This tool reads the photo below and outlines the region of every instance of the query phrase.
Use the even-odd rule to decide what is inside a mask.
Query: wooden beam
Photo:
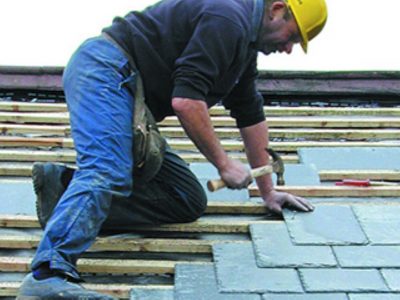
[[[227,242],[227,240],[211,240],[191,239],[149,238],[134,238],[116,237],[113,236],[97,238],[90,251],[121,252],[155,252],[178,253],[212,253],[212,245],[223,242]],[[41,240],[41,236],[25,236],[7,235],[0,235],[0,248],[9,249],[35,249]],[[242,242],[243,241],[229,240],[232,243]]]
[[[335,117],[311,117],[268,117],[267,122],[271,128],[277,127],[310,128],[316,127],[319,128],[381,128],[385,127],[392,128],[400,128],[400,119],[397,117],[343,117],[339,118]],[[69,124],[69,118],[68,113],[31,113],[9,112],[0,112],[0,122],[25,123],[37,123],[60,124]],[[236,127],[236,122],[233,118],[227,117],[212,117],[212,122],[215,127]],[[161,126],[180,126],[180,124],[176,117],[168,117],[158,124]]]
[[[320,170],[319,173],[320,179],[323,181],[330,181],[346,179],[369,179],[373,180],[396,181],[400,181],[400,171],[392,170]]]
[[[43,136],[48,135],[70,136],[70,126],[62,125],[41,125],[19,124],[6,124],[2,123],[4,124],[0,124],[0,132],[5,135],[16,134],[34,134]]]
[[[269,130],[269,137],[271,138],[294,139],[303,138],[319,140],[322,139],[338,139],[355,140],[378,139],[397,139],[400,135],[400,130],[392,129],[314,129],[295,129],[287,128],[283,129],[273,128]],[[159,127],[160,131],[166,138],[188,138],[182,127]],[[214,129],[219,138],[240,138],[240,134],[238,128],[227,128],[219,127]]]
[[[339,118],[335,117],[268,117],[267,122],[270,128],[280,127],[285,128],[291,127],[296,128],[385,128],[383,127],[392,128],[400,128],[400,118],[392,117],[349,117],[347,118],[343,117]],[[234,119],[227,117],[212,117],[212,122],[215,127],[235,127],[236,122]],[[176,117],[168,117],[158,124],[161,126],[179,126],[180,124]]]
[[[89,284],[85,283],[81,285],[83,285],[86,289],[95,291],[113,296],[119,299],[130,299],[130,291],[137,288],[144,289],[153,289],[168,290],[174,287],[170,285],[139,285],[117,284]],[[20,287],[22,282],[6,282],[2,281],[4,282],[0,282],[0,297],[13,297],[17,296]]]
[[[89,259],[83,258],[78,261],[77,266],[79,272],[88,273],[111,274],[126,274],[130,273],[141,274],[173,274],[175,271],[175,265],[178,263],[188,263],[187,261],[156,260],[146,260],[124,259]],[[30,272],[30,267],[31,257],[18,257],[0,256],[0,272]],[[192,261],[189,263],[202,265],[207,264],[203,262],[194,262]]]
[[[0,149],[0,161],[27,162],[33,162],[38,161],[47,162],[55,162],[74,163],[76,158],[76,152],[73,150],[53,151],[35,150],[30,150],[22,149],[14,150]],[[207,162],[206,158],[196,150],[196,153],[179,153],[180,157],[189,163],[192,162]],[[285,163],[296,163],[300,160],[297,155],[282,155],[281,157]],[[235,159],[245,162],[247,161],[246,155],[243,153],[233,153],[233,152],[228,155]]]
[[[379,107],[375,108],[357,107],[309,107],[311,106],[292,107],[264,106],[264,113],[268,116],[333,116],[331,115],[341,116],[400,116],[400,108],[398,107],[385,108]],[[0,111],[19,112],[67,112],[67,107],[65,103],[33,103],[9,101],[0,102]],[[229,116],[229,110],[227,110],[222,106],[214,106],[209,109],[210,116]]]
[[[331,186],[314,186],[310,187],[302,186],[276,186],[275,188],[280,191],[288,192],[299,196],[306,197],[400,197],[400,185],[398,186],[391,186],[357,187]],[[259,197],[260,193],[257,187],[251,186],[249,189],[250,195],[253,197]]]

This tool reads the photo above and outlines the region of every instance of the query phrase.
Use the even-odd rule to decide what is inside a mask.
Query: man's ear
[[[286,15],[287,9],[286,3],[282,1],[276,1],[272,3],[269,10],[269,14],[270,20],[276,19],[281,19]]]

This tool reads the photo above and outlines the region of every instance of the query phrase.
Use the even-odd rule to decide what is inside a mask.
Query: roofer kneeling
[[[257,52],[261,51],[266,55],[275,52],[291,53],[294,45],[300,43],[305,52],[309,43],[323,28],[327,18],[325,0],[165,0],[140,12],[132,12],[123,18],[116,18],[111,26],[104,29],[102,35],[89,39],[82,44],[69,61],[63,76],[64,89],[70,115],[71,131],[77,155],[76,162],[78,168],[74,170],[66,166],[48,163],[34,165],[33,174],[40,224],[45,227],[43,236],[31,265],[32,271],[24,280],[17,299],[113,299],[112,297],[86,290],[78,283],[82,280],[76,268],[78,257],[92,245],[101,229],[135,228],[136,225],[190,222],[200,217],[205,210],[207,201],[204,190],[185,162],[169,148],[165,140],[160,136],[155,123],[170,115],[176,115],[185,131],[201,152],[218,170],[221,177],[228,187],[235,189],[246,188],[252,180],[247,165],[228,157],[214,131],[207,109],[221,101],[236,121],[245,145],[249,163],[253,168],[266,165],[269,159],[265,150],[268,146],[268,131],[263,111],[263,97],[256,91],[257,63]],[[312,211],[313,207],[306,199],[274,190],[270,174],[256,179],[267,209],[278,214],[284,206],[303,211]]]

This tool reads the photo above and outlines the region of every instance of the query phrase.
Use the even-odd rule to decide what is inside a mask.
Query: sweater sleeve
[[[173,76],[174,88],[172,94],[173,97],[181,97],[205,100],[209,92],[216,83],[217,79],[226,71],[240,53],[245,35],[243,29],[232,21],[222,16],[209,14],[204,14],[196,24],[189,42],[180,56],[175,62],[175,69]]]
[[[257,63],[257,52],[254,52],[252,56],[249,64],[242,75],[238,83],[227,98],[223,99],[223,104],[230,112],[231,117],[236,118],[237,127],[240,128],[251,126],[265,120],[265,116],[263,110],[264,100],[261,94],[257,91],[256,84],[256,80],[258,76]]]

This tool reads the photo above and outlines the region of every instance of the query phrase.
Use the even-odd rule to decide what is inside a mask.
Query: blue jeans
[[[63,83],[70,115],[71,131],[77,154],[77,169],[68,187],[56,207],[45,229],[44,234],[32,263],[32,269],[39,267],[43,262],[48,262],[51,269],[57,269],[77,279],[79,275],[76,269],[76,263],[80,255],[92,245],[102,226],[109,228],[134,228],[134,225],[188,222],[195,220],[203,213],[206,207],[206,196],[200,184],[182,159],[167,148],[162,167],[154,179],[144,185],[133,178],[133,133],[132,128],[135,99],[130,91],[134,90],[136,74],[130,67],[128,60],[113,43],[99,36],[88,40],[75,52],[64,72]]]

